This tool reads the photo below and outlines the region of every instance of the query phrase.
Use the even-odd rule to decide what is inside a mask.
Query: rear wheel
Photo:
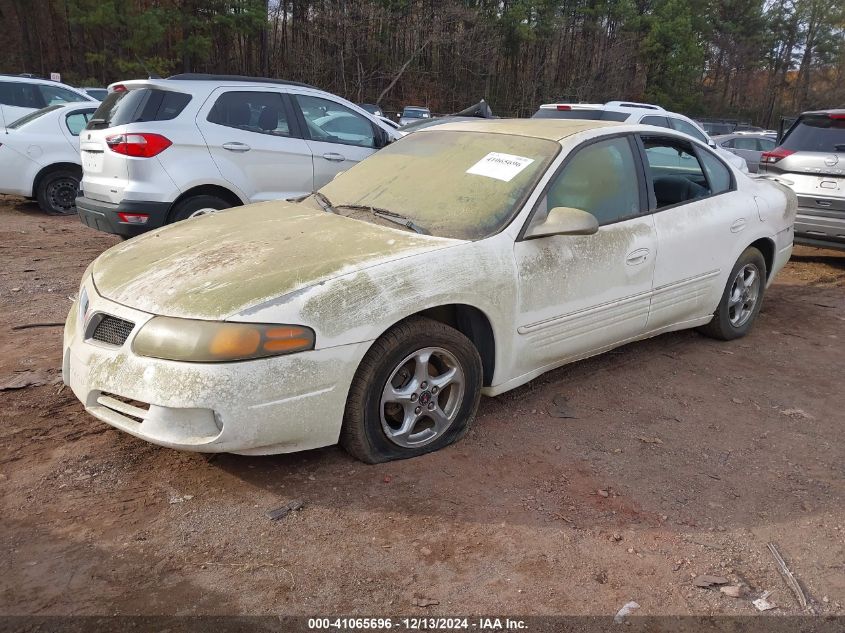
[[[703,334],[722,340],[730,340],[744,336],[750,331],[762,305],[767,273],[765,260],[761,252],[753,247],[749,247],[742,254],[731,271],[728,282],[718,307],[710,323],[699,329]]]
[[[175,222],[191,218],[214,213],[220,210],[229,208],[233,206],[230,202],[212,195],[197,195],[185,199],[176,204],[171,213],[169,222]]]
[[[76,213],[75,200],[78,192],[81,173],[76,170],[61,168],[49,172],[40,178],[36,192],[36,198],[42,211],[52,215],[66,215]]]
[[[463,436],[477,411],[482,383],[482,369],[480,357],[472,342],[455,329],[426,318],[413,318],[394,327],[377,340],[362,361],[351,386],[341,434],[341,444],[350,454],[368,463],[376,463],[417,456],[443,448]]]

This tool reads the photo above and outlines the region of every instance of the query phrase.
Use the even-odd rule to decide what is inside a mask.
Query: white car
[[[92,415],[135,436],[163,446],[194,451],[272,454],[342,443],[349,452],[368,463],[410,457],[440,448],[460,438],[475,414],[481,395],[499,395],[563,364],[668,331],[697,327],[719,339],[745,336],[760,311],[764,292],[791,255],[796,198],[790,190],[771,181],[752,179],[727,164],[707,146],[670,129],[587,121],[486,120],[442,125],[411,134],[348,170],[306,199],[250,205],[234,213],[213,214],[168,227],[109,249],[86,270],[64,331],[63,377]],[[650,166],[650,157],[666,148],[692,156],[683,169]]]
[[[7,126],[25,115],[48,106],[82,102],[89,102],[96,106],[97,101],[83,91],[60,83],[49,80],[13,75],[0,75],[0,126]]]
[[[579,119],[612,121],[650,125],[677,130],[690,136],[708,145],[726,161],[746,173],[749,171],[746,161],[741,157],[719,147],[715,143],[698,123],[683,115],[668,111],[658,105],[621,101],[613,101],[603,104],[586,104],[556,103],[542,104],[532,118],[549,119]]]
[[[81,168],[79,154],[79,135],[95,111],[97,104],[86,102],[67,105],[54,105],[32,112],[7,126],[5,135],[0,136],[0,193],[15,195],[36,199],[41,209],[50,214],[66,214],[75,213],[75,200],[81,176]]]
[[[81,145],[83,180],[77,206],[82,222],[94,228],[128,237],[180,220],[251,202],[297,197],[311,192],[399,136],[394,129],[361,108],[337,96],[306,85],[293,82],[222,75],[183,74],[165,79],[133,80],[110,85],[110,91],[83,134]]]

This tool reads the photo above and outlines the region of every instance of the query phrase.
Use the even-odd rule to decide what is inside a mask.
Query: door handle
[[[648,256],[650,252],[648,248],[641,248],[633,251],[627,255],[626,261],[628,265],[639,265],[647,261]]]
[[[731,232],[738,233],[745,229],[746,224],[746,220],[743,218],[739,218],[733,222],[730,228]]]
[[[341,162],[345,160],[344,156],[338,153],[329,152],[331,153],[325,153],[321,156],[326,160],[334,162]]]
[[[247,152],[252,148],[248,145],[243,143],[237,142],[227,142],[223,143],[222,147],[226,150],[234,152]]]

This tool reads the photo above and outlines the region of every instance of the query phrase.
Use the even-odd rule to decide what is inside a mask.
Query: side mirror
[[[716,148],[716,144],[714,140],[710,139],[708,139],[708,146],[714,149]]]
[[[396,113],[396,117],[397,119],[401,119],[402,114],[400,113]]]
[[[595,234],[599,228],[598,222],[595,216],[583,210],[567,207],[555,207],[549,211],[547,218],[541,223],[529,228],[524,235],[524,239],[533,239],[557,235],[588,235]]]

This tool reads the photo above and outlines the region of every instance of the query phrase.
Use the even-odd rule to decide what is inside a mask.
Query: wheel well
[[[81,180],[82,171],[80,165],[72,163],[55,163],[42,168],[37,174],[33,182],[32,193],[32,197],[37,196],[37,191],[42,179],[48,174],[54,171],[65,169],[78,173]]]
[[[197,186],[181,194],[171,205],[169,215],[180,202],[190,197],[201,195],[209,195],[218,197],[229,202],[234,206],[241,206],[243,203],[236,194],[222,186],[209,184]]]
[[[456,329],[469,338],[478,351],[481,358],[483,371],[483,384],[487,386],[491,385],[495,366],[495,341],[492,327],[488,318],[480,309],[464,304],[451,304],[430,308],[417,314],[443,323]]]
[[[775,249],[775,245],[773,241],[767,238],[761,238],[749,245],[758,249],[762,254],[766,263],[767,281],[771,273],[774,263]]]

